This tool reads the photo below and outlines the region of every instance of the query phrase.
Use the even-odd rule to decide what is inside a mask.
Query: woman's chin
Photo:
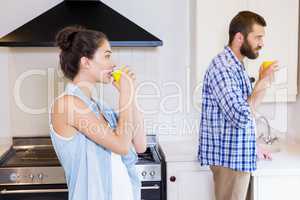
[[[102,80],[101,83],[106,84],[112,84],[113,80],[113,78],[107,78],[109,79]]]
[[[111,84],[113,82],[113,78],[110,76],[106,76],[108,77],[103,77],[102,79],[98,79],[97,83],[106,84]]]

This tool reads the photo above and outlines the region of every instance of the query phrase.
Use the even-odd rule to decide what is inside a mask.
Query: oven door
[[[162,200],[161,195],[162,195],[161,190],[161,182],[159,181],[144,181],[142,182],[141,195],[141,200]]]
[[[0,186],[0,200],[68,200],[68,194],[67,187],[64,183],[60,185],[31,185],[9,186]],[[161,189],[161,181],[142,181],[141,196],[141,200],[161,200],[161,194],[162,196]]]
[[[28,185],[0,186],[0,200],[68,200],[68,193],[66,184],[60,184],[58,185]]]

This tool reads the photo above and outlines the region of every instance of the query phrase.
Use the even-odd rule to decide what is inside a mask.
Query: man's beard
[[[249,44],[248,40],[245,40],[243,44],[240,49],[241,54],[244,56],[245,56],[250,59],[256,59],[259,55],[258,50],[262,49],[261,48],[260,46],[256,47],[254,50],[252,49],[250,44]],[[256,51],[258,52],[255,52]]]

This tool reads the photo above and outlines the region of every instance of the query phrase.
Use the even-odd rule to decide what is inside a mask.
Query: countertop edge
[[[274,154],[273,161],[258,161],[257,167],[257,171],[250,173],[255,177],[261,176],[284,175],[300,175],[300,154],[295,155],[289,154],[283,151],[278,153]],[[195,162],[199,163],[199,167],[204,167],[206,166],[201,166],[197,158],[197,151],[198,145],[194,138],[190,139],[185,139],[181,140],[179,139],[167,141],[158,141],[159,147],[164,155],[165,161],[172,163],[179,162],[177,163],[190,162]]]

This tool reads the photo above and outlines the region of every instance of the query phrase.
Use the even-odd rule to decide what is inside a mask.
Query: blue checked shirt
[[[198,157],[201,165],[210,165],[227,167],[238,171],[251,172],[256,169],[256,149],[255,126],[255,122],[250,110],[247,98],[252,94],[252,87],[247,73],[242,63],[238,60],[229,47],[225,47],[224,51],[217,55],[212,61],[205,75],[204,80],[202,94],[202,106],[199,143],[199,148]]]

